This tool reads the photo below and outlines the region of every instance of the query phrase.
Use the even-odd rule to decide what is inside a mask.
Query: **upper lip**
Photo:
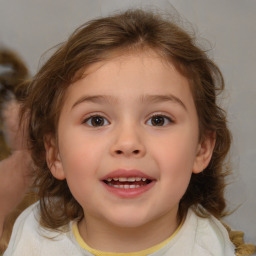
[[[109,179],[125,177],[126,178],[130,178],[134,177],[145,178],[149,180],[155,180],[154,178],[150,176],[139,170],[135,169],[118,169],[109,173],[103,177],[102,178],[101,180],[105,180]]]

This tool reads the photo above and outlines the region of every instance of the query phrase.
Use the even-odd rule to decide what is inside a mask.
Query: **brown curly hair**
[[[187,190],[180,202],[179,213],[180,218],[185,215],[189,207],[193,206],[196,212],[201,215],[212,214],[218,218],[223,216],[226,205],[224,197],[225,177],[227,173],[224,162],[230,147],[231,136],[227,127],[225,113],[216,103],[216,97],[224,88],[223,77],[219,69],[203,50],[196,46],[195,39],[172,21],[163,17],[157,13],[139,10],[130,10],[111,16],[90,21],[77,29],[66,42],[60,45],[58,49],[53,55],[42,67],[34,78],[29,89],[29,96],[24,106],[25,110],[29,109],[31,113],[29,128],[31,151],[37,170],[37,177],[36,182],[40,199],[41,215],[41,224],[47,227],[57,229],[75,218],[80,219],[84,216],[81,207],[72,195],[65,180],[58,180],[53,177],[47,165],[44,144],[45,134],[51,134],[56,137],[58,121],[64,100],[66,90],[70,84],[78,80],[85,69],[92,64],[104,60],[111,59],[112,54],[122,54],[128,51],[154,50],[162,58],[174,64],[181,74],[187,78],[190,84],[199,119],[200,141],[209,132],[215,134],[216,142],[211,161],[206,169],[201,174],[193,174]]]

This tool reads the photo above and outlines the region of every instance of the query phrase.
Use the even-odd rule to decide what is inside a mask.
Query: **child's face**
[[[58,130],[58,147],[54,147],[54,141],[46,146],[48,163],[54,176],[59,179],[67,179],[70,190],[83,209],[88,224],[91,220],[125,227],[135,227],[165,219],[176,222],[179,202],[186,190],[192,173],[197,173],[203,170],[209,162],[211,153],[211,143],[199,143],[198,119],[193,99],[187,79],[180,74],[172,65],[167,63],[153,53],[143,53],[118,57],[110,60],[92,65],[86,72],[86,77],[72,84],[68,89],[63,108],[60,115]],[[53,156],[54,150],[58,154],[55,160]]]

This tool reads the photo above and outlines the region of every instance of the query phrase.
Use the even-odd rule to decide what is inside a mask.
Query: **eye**
[[[90,116],[90,117],[85,119],[83,122],[83,123],[88,125],[89,126],[96,127],[105,126],[109,124],[110,124],[108,120],[105,118],[99,115],[93,115],[95,116]]]
[[[163,115],[154,115],[145,123],[152,126],[165,126],[171,123],[173,123],[173,121],[170,117]]]

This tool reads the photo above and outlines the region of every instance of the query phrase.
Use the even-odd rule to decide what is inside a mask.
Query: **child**
[[[30,95],[24,108],[31,111],[29,127],[31,150],[37,173],[36,183],[40,200],[23,212],[16,222],[9,246],[4,255],[130,255],[134,255],[224,256],[235,255],[235,249],[228,236],[228,232],[219,220],[225,213],[224,187],[227,171],[223,165],[230,146],[231,136],[226,124],[225,112],[216,104],[216,96],[224,87],[223,77],[217,66],[194,43],[194,39],[176,25],[155,14],[138,10],[131,11],[92,21],[81,27],[57,50],[36,75],[29,88]]]

